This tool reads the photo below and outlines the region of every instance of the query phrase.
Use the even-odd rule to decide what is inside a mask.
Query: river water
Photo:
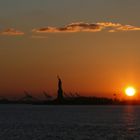
[[[0,140],[140,140],[140,106],[47,106],[43,105],[39,106],[33,105],[0,105]]]

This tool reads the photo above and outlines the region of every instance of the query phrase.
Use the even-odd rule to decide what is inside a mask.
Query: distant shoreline
[[[62,100],[56,100],[58,99],[50,100],[23,100],[25,101],[17,100],[0,100],[0,105],[3,104],[20,104],[37,105],[140,105],[140,101],[136,100],[125,100],[121,101],[117,99],[113,99],[101,97],[79,97],[75,98],[65,98]]]

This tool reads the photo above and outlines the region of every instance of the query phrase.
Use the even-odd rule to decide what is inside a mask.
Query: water
[[[43,106],[21,105],[0,105],[0,140],[97,140],[140,140],[140,106]]]

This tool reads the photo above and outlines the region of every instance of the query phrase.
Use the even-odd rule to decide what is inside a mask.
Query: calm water
[[[21,105],[0,105],[0,140],[94,140],[123,140],[140,140],[140,106],[43,106]]]

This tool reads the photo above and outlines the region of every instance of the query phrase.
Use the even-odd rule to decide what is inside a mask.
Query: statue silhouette
[[[58,101],[62,101],[63,99],[63,95],[62,82],[59,76],[57,76],[58,80],[58,85],[57,98]]]

